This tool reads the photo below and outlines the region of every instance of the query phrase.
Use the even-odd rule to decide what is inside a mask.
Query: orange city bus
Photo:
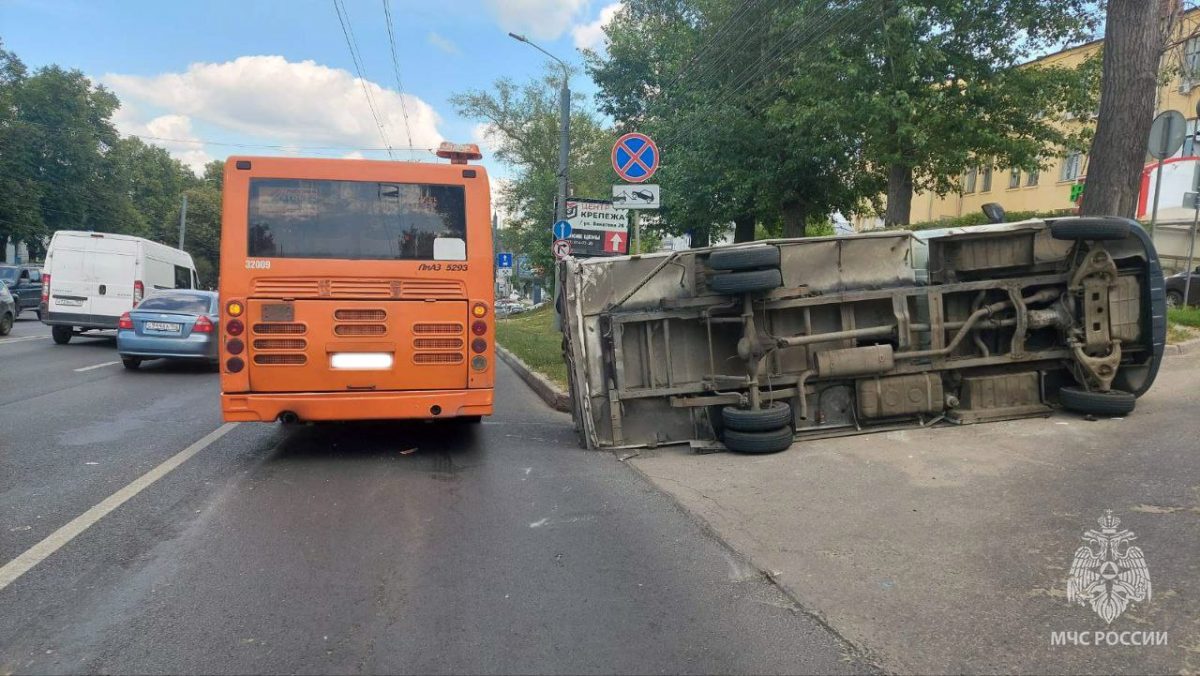
[[[437,154],[451,163],[430,163],[267,157],[230,157],[224,171],[220,277],[221,318],[220,333],[222,408],[225,421],[285,421],[457,418],[476,422],[493,411],[494,358],[493,261],[489,185],[485,169],[465,163],[480,156],[476,146],[443,144]]]

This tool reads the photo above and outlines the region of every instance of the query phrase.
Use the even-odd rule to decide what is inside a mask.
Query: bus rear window
[[[248,257],[377,260],[430,260],[443,257],[443,251],[465,251],[466,227],[464,187],[460,186],[354,181],[291,179],[250,179],[248,230]]]

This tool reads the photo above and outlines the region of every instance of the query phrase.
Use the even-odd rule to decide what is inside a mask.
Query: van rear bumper
[[[489,388],[464,390],[429,390],[388,392],[318,393],[271,393],[251,394],[221,393],[223,418],[227,422],[272,422],[285,412],[295,413],[301,421],[433,419],[489,415],[493,414],[493,390]],[[440,412],[435,414],[430,411],[433,406],[440,407]]]
[[[43,311],[42,318],[43,323],[51,326],[58,325],[72,326],[87,329],[117,329],[119,317],[102,315],[53,312]]]

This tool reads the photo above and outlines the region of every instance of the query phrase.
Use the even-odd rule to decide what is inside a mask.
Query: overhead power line
[[[394,75],[407,137],[408,144],[411,148],[413,143],[407,107],[405,101],[398,56],[390,4],[390,0],[382,0],[384,10]]]
[[[390,159],[394,159],[392,152],[392,147],[383,124],[381,120],[373,97],[368,86],[365,71],[353,32],[349,15],[342,0],[333,0],[334,7],[337,14],[361,86],[368,105],[369,110],[375,122]]]

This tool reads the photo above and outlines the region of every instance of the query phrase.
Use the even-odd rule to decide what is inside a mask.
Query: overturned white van
[[[1153,245],[1137,222],[1113,218],[1066,218],[944,231],[922,236],[907,232],[773,241],[635,257],[565,261],[562,265],[564,346],[577,431],[586,447],[633,447],[688,442],[699,449],[724,447],[741,452],[775,452],[797,440],[946,422],[959,424],[1048,414],[1055,405],[1097,415],[1126,415],[1155,379],[1165,344],[1164,279]]]

